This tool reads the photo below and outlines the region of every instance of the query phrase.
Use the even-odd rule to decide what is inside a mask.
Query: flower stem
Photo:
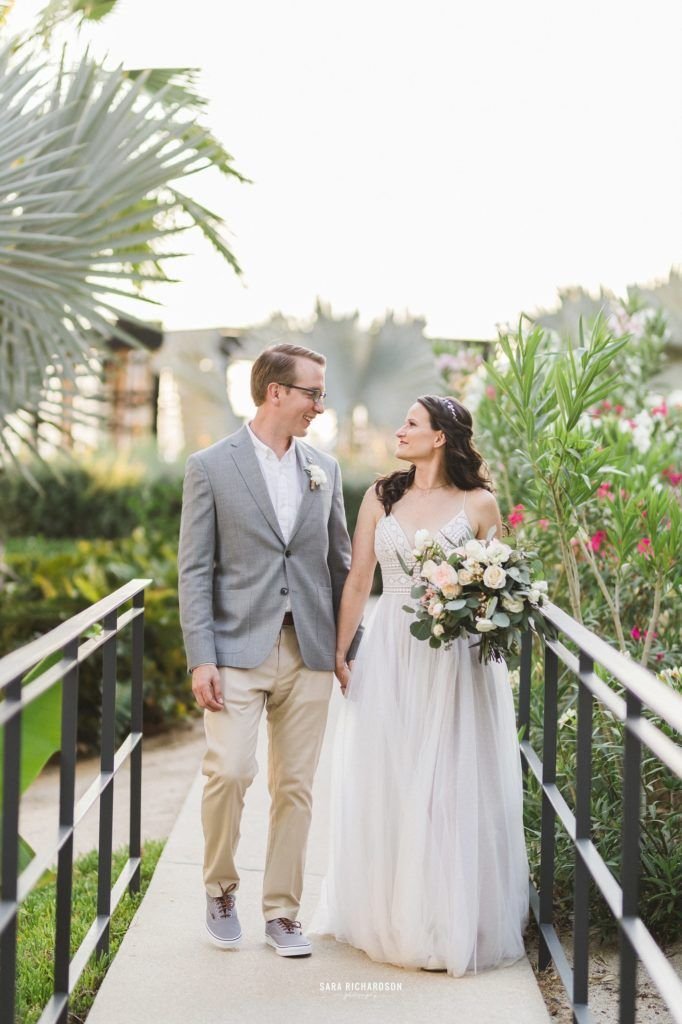
[[[600,590],[603,595],[611,614],[620,650],[624,653],[627,650],[620,615],[598,566],[593,552],[583,538],[583,534],[579,531],[578,538],[590,568]],[[585,536],[588,532],[583,518],[580,524]]]
[[[657,576],[654,591],[654,598],[652,612],[647,629],[644,646],[641,657],[640,662],[642,666],[646,667],[649,659],[650,650],[653,642],[653,635],[657,626],[660,612],[662,593],[662,581],[660,576]]]

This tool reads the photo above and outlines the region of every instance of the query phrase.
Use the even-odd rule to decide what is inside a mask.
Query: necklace
[[[421,487],[413,482],[412,486],[418,491],[425,494],[437,489],[441,489],[449,486],[451,486],[447,483],[440,485],[436,485],[432,487],[426,488]]]

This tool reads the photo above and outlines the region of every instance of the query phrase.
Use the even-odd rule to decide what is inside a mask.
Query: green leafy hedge
[[[5,557],[11,575],[0,594],[0,652],[4,654],[41,635],[135,577],[149,577],[155,581],[146,593],[144,677],[144,725],[146,733],[155,732],[184,718],[193,706],[182,645],[177,602],[176,546],[157,534],[149,536],[141,527],[125,540],[83,540],[67,543],[32,540],[12,542]],[[79,693],[79,742],[83,750],[98,745],[101,698],[101,661],[97,653],[81,666]],[[130,629],[121,634],[118,644],[118,670],[117,711],[120,736],[128,732],[130,697]]]
[[[182,479],[176,475],[148,475],[140,479],[114,471],[108,475],[104,469],[71,462],[57,467],[58,477],[45,466],[35,466],[31,469],[39,490],[18,472],[5,475],[0,480],[0,536],[7,538],[41,537],[51,539],[107,539],[128,538],[137,527],[162,534],[169,542],[177,541],[182,503]],[[367,483],[345,482],[344,497],[349,528],[352,533]]]
[[[129,537],[137,526],[152,527],[169,538],[177,535],[182,501],[182,480],[174,475],[150,475],[138,480],[135,473],[121,473],[116,470],[70,462],[55,466],[52,473],[47,466],[35,465],[30,468],[38,488],[20,473],[13,473],[3,476],[0,491],[0,532],[7,537],[41,536],[46,538],[109,539]]]

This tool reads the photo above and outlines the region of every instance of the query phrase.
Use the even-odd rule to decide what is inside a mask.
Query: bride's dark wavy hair
[[[421,396],[416,400],[428,411],[432,429],[443,432],[446,440],[444,466],[448,481],[459,489],[465,491],[482,488],[492,492],[486,464],[473,443],[472,417],[468,410],[453,397]],[[413,483],[416,470],[414,465],[407,471],[399,470],[379,479],[375,485],[375,492],[387,515]]]

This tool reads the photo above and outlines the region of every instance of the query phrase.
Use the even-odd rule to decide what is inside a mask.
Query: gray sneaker
[[[215,897],[206,894],[207,907],[206,912],[206,927],[213,943],[221,948],[230,948],[238,945],[242,937],[242,932],[236,909],[236,897],[234,893],[237,883],[232,883],[226,890],[221,886],[221,896]]]
[[[312,947],[310,941],[303,935],[300,922],[291,920],[287,918],[278,918],[266,923],[266,943],[272,946],[279,955],[290,957],[306,957],[312,954]]]

